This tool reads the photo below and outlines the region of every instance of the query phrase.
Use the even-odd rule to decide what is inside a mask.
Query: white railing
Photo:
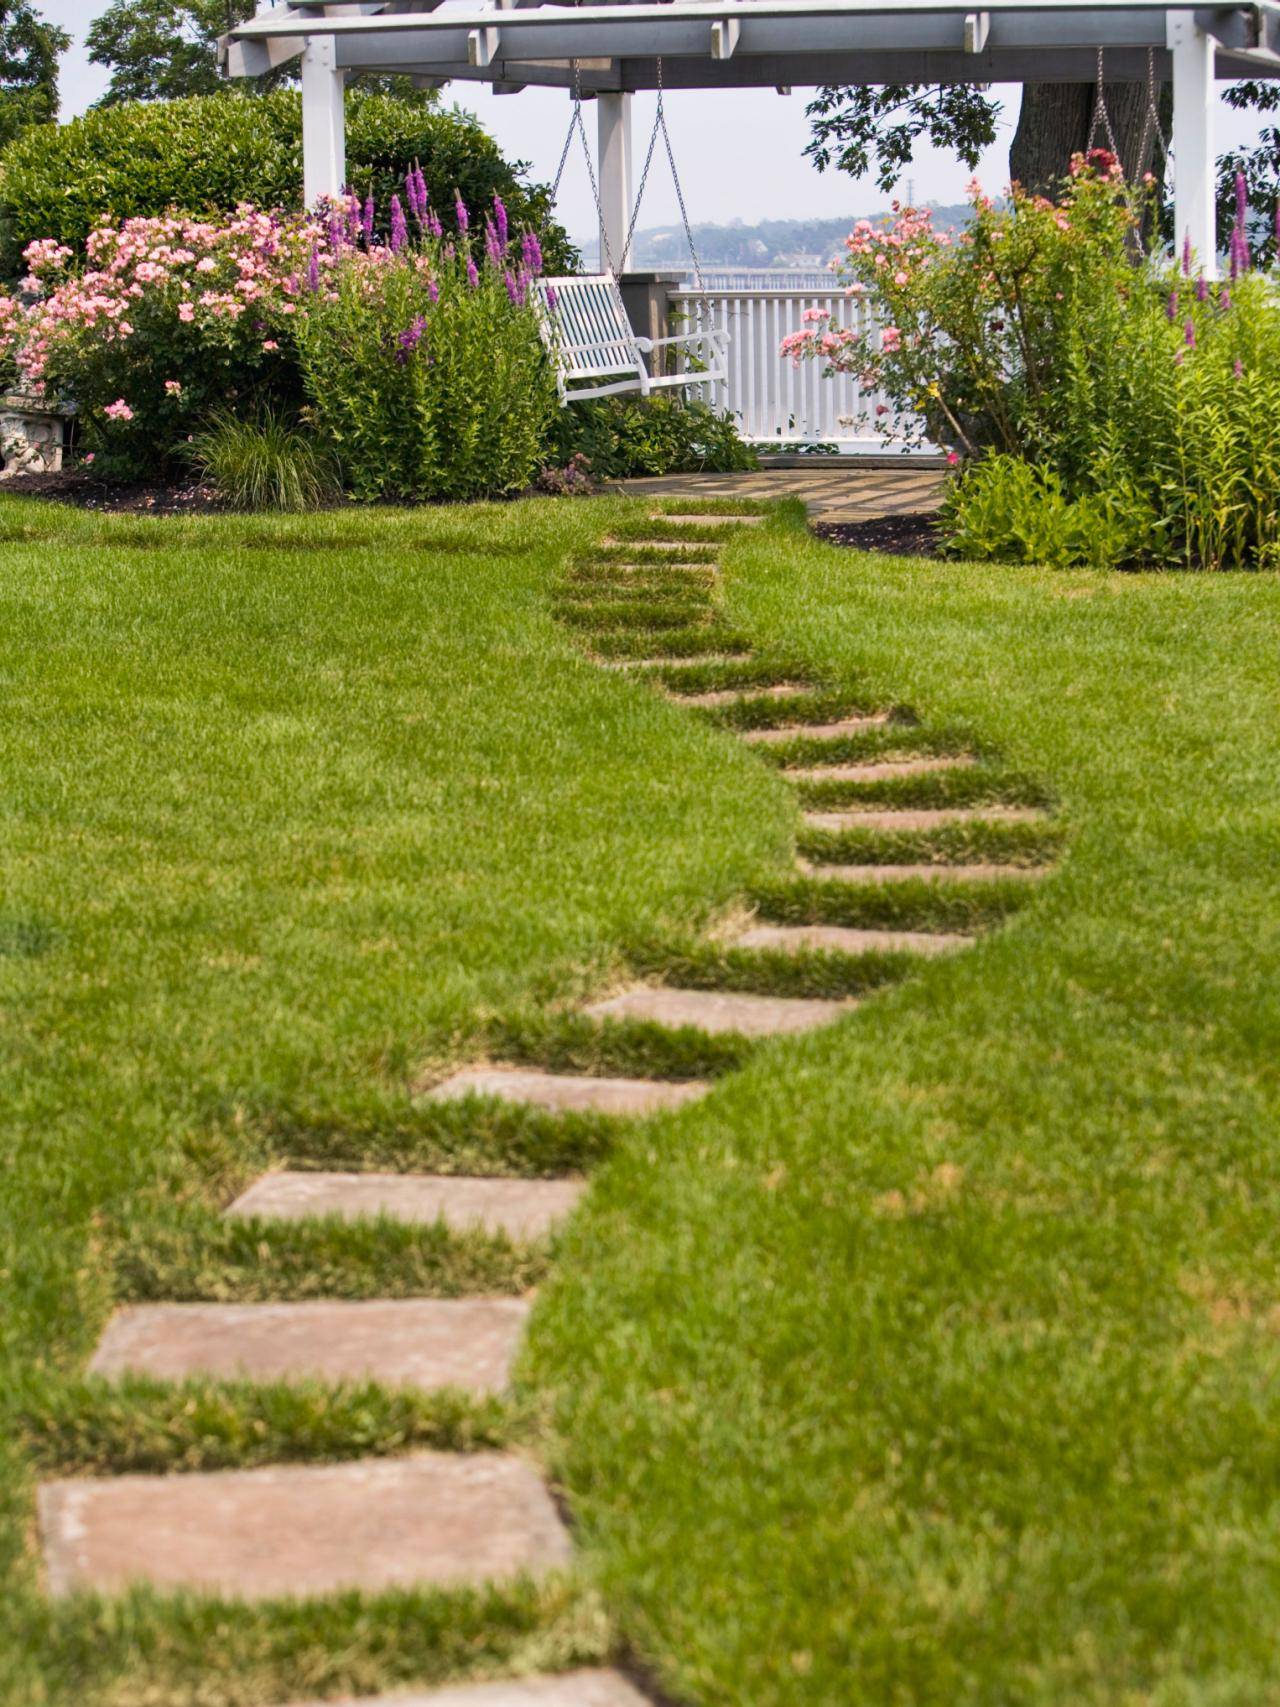
[[[701,329],[707,321],[728,338],[727,376],[703,388],[706,401],[737,416],[742,437],[762,448],[825,444],[847,453],[900,450],[900,441],[887,444],[874,423],[898,419],[888,399],[864,387],[854,374],[825,376],[820,362],[806,361],[797,367],[779,353],[783,337],[806,328],[805,312],[826,309],[833,324],[864,328],[868,309],[838,287],[823,290],[789,289],[746,290],[710,288],[701,293],[685,286],[670,294],[685,329]],[[877,406],[889,412],[877,417]]]

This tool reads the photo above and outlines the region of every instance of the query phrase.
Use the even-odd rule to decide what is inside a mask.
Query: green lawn
[[[420,1076],[487,1050],[577,1060],[597,1046],[547,1008],[609,985],[627,961],[735,978],[696,935],[718,911],[753,893],[781,911],[796,817],[791,792],[760,755],[579,650],[564,562],[644,511],[570,502],[266,521],[107,521],[0,503],[0,1098],[5,1111],[0,1241],[0,1700],[7,1707],[264,1707],[312,1695],[631,1652],[688,1705],[1248,1707],[1279,1701],[1280,1187],[1274,1162],[1280,1094],[1280,587],[1263,577],[1163,578],[883,562],[808,542],[791,513],[726,551],[727,624],[830,685],[830,704],[906,703],[938,746],[970,741],[1000,761],[1004,798],[1053,798],[1066,836],[1063,866],[971,954],[928,964],[828,1032],[744,1052],[619,1030],[592,1059],[727,1074],[706,1102],[633,1131],[501,1115],[480,1126],[412,1098]],[[196,1468],[509,1440],[543,1451],[571,1496],[583,1566],[549,1587],[244,1608],[150,1597],[46,1604],[39,1591],[30,1498],[38,1474]],[[484,1406],[359,1390],[105,1387],[81,1373],[112,1300],[514,1289],[543,1281],[518,1402]],[[555,1251],[395,1228],[225,1229],[217,1209],[273,1157],[312,1163],[549,1172],[596,1166],[594,1187]],[[939,907],[910,892],[876,906]]]

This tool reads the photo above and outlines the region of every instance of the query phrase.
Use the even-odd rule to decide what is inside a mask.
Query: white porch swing
[[[573,102],[570,123],[551,192],[555,201],[575,135],[581,139],[592,194],[600,224],[602,255],[607,270],[593,275],[541,278],[535,284],[543,340],[554,365],[561,405],[611,395],[697,387],[727,376],[727,344],[724,333],[714,326],[665,115],[661,58],[657,62],[657,103],[654,123],[623,246],[623,260],[629,255],[659,135],[663,138],[697,286],[702,299],[699,329],[654,340],[634,332],[618,284],[596,172],[582,116],[582,94],[578,61],[573,62]],[[666,349],[683,353],[689,365],[669,373],[651,371],[645,358]]]

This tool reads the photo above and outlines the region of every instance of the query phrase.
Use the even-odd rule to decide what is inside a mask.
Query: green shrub
[[[260,207],[300,208],[302,195],[301,110],[299,93],[284,89],[267,95],[226,94],[97,109],[58,127],[43,126],[15,140],[0,160],[0,274],[13,279],[21,272],[21,251],[33,240],[51,238],[78,249],[103,218],[155,217],[174,207],[190,213],[229,213],[244,201]],[[508,163],[477,122],[466,115],[355,88],[348,95],[348,177],[360,195],[374,193],[385,220],[392,192],[402,192],[404,173],[416,161],[422,165],[438,214],[450,229],[455,187],[472,207],[486,206],[500,193],[514,224],[539,230],[551,271],[568,270],[577,258],[562,229],[551,219],[549,190],[526,182],[521,169]]]
[[[437,245],[427,258],[409,251],[371,266],[359,260],[338,270],[332,287],[311,295],[295,319],[303,373],[316,425],[332,445],[354,497],[465,500],[506,493],[529,485],[540,464],[555,407],[555,384],[542,347],[526,280],[489,261],[477,271],[448,245]]]
[[[942,518],[949,555],[975,559],[1044,564],[1051,567],[1105,566],[1139,556],[1145,534],[1136,517],[1129,517],[1104,494],[1084,494],[1073,500],[1066,496],[1060,476],[1054,471],[1006,454],[993,454],[978,463],[952,484],[944,500]]]
[[[218,497],[235,509],[251,511],[301,512],[315,509],[337,496],[339,487],[333,460],[326,447],[316,444],[314,433],[288,421],[268,407],[256,416],[245,418],[224,412],[214,416],[205,429],[195,436],[190,447],[192,461],[201,478],[213,487]]]
[[[739,436],[732,416],[695,399],[686,400],[667,393],[646,398],[636,395],[573,403],[560,411],[550,455],[559,465],[566,465],[576,456],[585,457],[596,478],[620,478],[681,472],[732,472],[757,467],[756,453]]]

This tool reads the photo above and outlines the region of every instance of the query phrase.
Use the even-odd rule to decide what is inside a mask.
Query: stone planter
[[[58,472],[62,469],[68,412],[26,396],[11,393],[0,396],[0,480],[17,474]]]

